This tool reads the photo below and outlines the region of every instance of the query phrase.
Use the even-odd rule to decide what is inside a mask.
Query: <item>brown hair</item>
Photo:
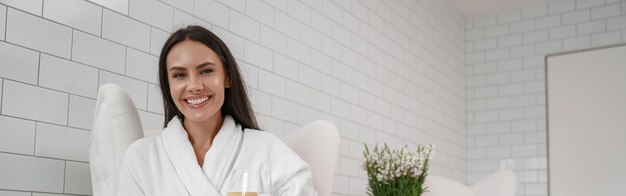
[[[188,40],[200,42],[208,47],[218,55],[222,62],[226,75],[230,82],[230,88],[225,88],[225,94],[224,103],[221,109],[221,115],[231,115],[236,122],[240,124],[244,128],[258,129],[257,121],[253,111],[242,79],[236,61],[228,48],[220,38],[210,31],[200,26],[191,25],[180,29],[170,35],[163,47],[159,59],[159,71],[158,75],[165,113],[164,128],[174,116],[178,116],[183,121],[185,117],[176,106],[173,100],[170,92],[166,61],[168,54],[173,46],[183,41]]]

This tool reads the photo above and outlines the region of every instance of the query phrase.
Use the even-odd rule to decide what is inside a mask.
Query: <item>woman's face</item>
[[[173,46],[166,58],[168,77],[171,96],[176,106],[182,113],[185,117],[185,121],[206,122],[210,120],[217,115],[221,115],[221,108],[224,102],[224,90],[230,86],[222,62],[216,53],[211,49],[198,41],[185,40]]]

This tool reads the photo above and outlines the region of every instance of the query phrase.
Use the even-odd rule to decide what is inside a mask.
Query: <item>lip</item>
[[[212,98],[212,96],[196,96],[192,97],[188,97],[184,99],[182,99],[182,101],[187,107],[195,109],[200,108],[208,104],[208,103]],[[203,97],[207,97],[207,100],[201,103],[196,105],[188,103],[187,100],[190,99],[196,99],[205,98]]]

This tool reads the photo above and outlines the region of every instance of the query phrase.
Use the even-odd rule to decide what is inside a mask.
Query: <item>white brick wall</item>
[[[367,184],[365,172],[361,169],[363,145],[386,142],[393,145],[435,143],[438,147],[431,172],[462,181],[466,179],[466,145],[479,143],[486,146],[498,146],[499,136],[490,136],[470,141],[466,139],[465,82],[464,58],[482,64],[474,69],[480,74],[497,73],[500,69],[520,71],[500,75],[475,77],[472,87],[491,85],[475,93],[479,97],[497,98],[503,93],[514,93],[497,87],[512,80],[529,81],[537,77],[537,72],[524,72],[525,60],[496,64],[488,61],[534,52],[534,48],[507,49],[525,46],[527,34],[512,34],[508,24],[524,21],[525,12],[505,14],[476,23],[476,32],[467,36],[481,43],[467,42],[475,47],[465,49],[464,32],[465,20],[442,1],[434,0],[409,1],[389,1],[185,0],[70,0],[61,2],[37,0],[0,0],[0,124],[0,176],[11,181],[0,181],[0,195],[89,195],[91,191],[88,162],[89,134],[98,86],[108,82],[118,83],[128,91],[138,110],[144,129],[159,129],[162,125],[162,103],[156,77],[158,56],[166,37],[175,29],[190,24],[202,24],[225,40],[240,65],[262,128],[280,137],[313,120],[326,119],[336,124],[341,132],[342,142],[333,195],[365,195]],[[505,108],[515,103],[535,106],[536,97],[520,97],[519,100],[494,100],[472,108]],[[512,136],[504,137],[509,143],[538,142],[543,138],[523,124],[518,126],[510,125],[510,130],[531,130],[515,133],[523,136],[522,142]],[[470,157],[506,157],[516,153],[526,154],[528,150],[504,146],[500,149],[481,149],[483,154]],[[621,36],[621,19],[609,13],[603,15],[599,13],[593,16],[608,19],[600,26],[614,30]],[[498,111],[487,111],[475,119],[491,123],[492,130],[500,126]],[[613,41],[613,34],[588,36],[588,45]],[[537,109],[521,110],[520,118],[537,116]],[[519,31],[530,32],[535,24],[520,23]],[[536,85],[520,85],[519,90],[539,90]],[[546,33],[532,42],[540,42],[548,38],[548,28]],[[582,28],[594,31],[595,23]],[[497,167],[498,162],[494,162],[485,170]],[[614,12],[615,8],[607,6],[607,12]],[[539,122],[530,120],[534,129]],[[475,136],[483,133],[469,132]]]
[[[466,104],[468,133],[467,140],[467,182],[471,184],[476,182],[489,173],[500,168],[510,168],[515,170],[518,176],[518,195],[523,196],[547,195],[547,167],[545,90],[545,55],[617,44],[626,43],[626,3],[622,0],[562,0],[540,5],[466,20],[465,36],[467,100]]]

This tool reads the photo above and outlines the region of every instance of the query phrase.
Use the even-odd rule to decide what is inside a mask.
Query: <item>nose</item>
[[[201,78],[196,76],[191,76],[187,87],[189,92],[193,92],[200,91],[204,89],[204,87],[202,83]]]

